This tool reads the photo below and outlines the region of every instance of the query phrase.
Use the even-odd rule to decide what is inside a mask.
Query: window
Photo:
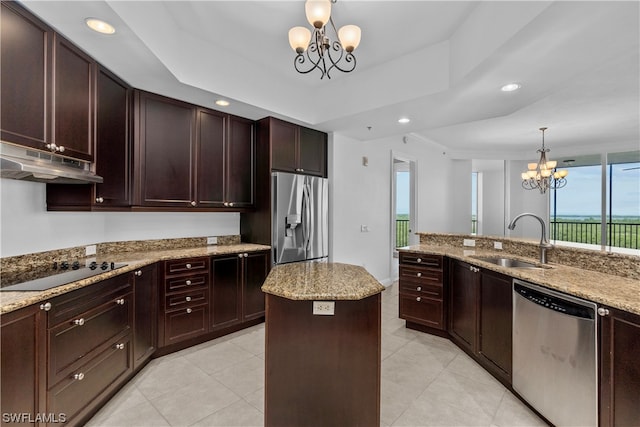
[[[471,234],[477,234],[478,216],[478,172],[472,172],[471,177],[471,230]]]
[[[566,187],[551,192],[550,215],[550,237],[554,240],[612,248],[622,248],[636,250],[640,249],[640,151],[620,153],[613,153],[605,155],[583,156],[559,161],[559,168],[567,169],[569,173]]]

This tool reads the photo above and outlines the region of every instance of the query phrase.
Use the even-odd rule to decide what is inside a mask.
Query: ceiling
[[[451,155],[466,158],[533,158],[542,138],[538,128],[546,126],[545,142],[555,156],[639,149],[640,134],[640,2],[634,1],[375,1],[340,0],[333,5],[332,15],[337,27],[351,23],[362,27],[362,42],[355,52],[357,67],[353,73],[335,73],[321,80],[319,73],[299,74],[293,68],[294,53],[288,45],[287,32],[292,26],[307,25],[302,1],[24,1],[25,6],[135,87],[221,110],[213,102],[220,97],[232,101],[225,111],[253,119],[271,115],[315,128],[365,141],[398,136],[439,145]],[[86,17],[99,17],[114,25],[117,33],[108,37],[94,33],[83,24]],[[501,85],[518,81],[523,87],[515,92],[500,92]],[[403,126],[396,121],[403,116],[412,120]]]

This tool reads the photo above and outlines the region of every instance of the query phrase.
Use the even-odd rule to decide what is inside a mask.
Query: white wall
[[[334,134],[330,141],[330,193],[332,261],[362,265],[381,282],[388,283],[391,279],[391,152],[400,153],[417,160],[417,212],[416,231],[431,232],[468,232],[470,225],[470,183],[471,161],[453,161],[438,146],[410,137],[404,144],[401,136],[364,142]],[[362,156],[368,156],[368,166],[362,166]],[[370,232],[361,232],[361,225],[368,225]]]
[[[8,179],[0,179],[0,257],[4,257],[111,241],[116,241],[206,236],[217,235],[239,235],[239,213],[190,213],[96,212],[46,212],[46,184]]]
[[[482,216],[483,220],[482,234],[489,236],[504,236],[505,232],[505,211],[504,170],[488,170],[483,173],[483,178],[482,182],[483,208]]]
[[[521,173],[527,169],[527,161],[508,161],[506,164],[506,175],[507,179],[506,184],[507,194],[509,195],[506,216],[507,224],[517,215],[524,212],[533,213],[543,218],[546,224],[549,225],[549,192],[542,194],[537,190],[526,190],[522,188],[521,183],[522,182]],[[540,224],[536,219],[529,217],[519,219],[513,231],[506,230],[509,237],[526,238],[540,240],[541,234],[541,228]],[[546,231],[548,239],[548,227]]]

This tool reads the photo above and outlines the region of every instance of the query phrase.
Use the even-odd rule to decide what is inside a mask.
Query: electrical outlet
[[[465,239],[464,238],[463,243],[464,246],[475,247],[475,240],[471,239]]]
[[[207,237],[207,245],[216,245],[217,243],[217,236],[212,236],[214,237]]]
[[[96,251],[97,251],[96,245],[89,245],[85,247],[85,254],[88,258],[88,256],[96,255]]]
[[[313,301],[313,315],[334,315],[335,307],[335,301]]]
[[[496,241],[494,241],[494,249],[498,249],[501,250],[503,249],[502,244],[502,242]]]
[[[369,226],[367,225],[361,225],[361,232],[369,232],[370,230],[369,231]]]

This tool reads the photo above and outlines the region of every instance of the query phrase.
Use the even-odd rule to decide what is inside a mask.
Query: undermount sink
[[[495,257],[475,257],[476,259],[498,265],[503,267],[514,268],[543,268],[542,266],[532,263],[511,258]]]

